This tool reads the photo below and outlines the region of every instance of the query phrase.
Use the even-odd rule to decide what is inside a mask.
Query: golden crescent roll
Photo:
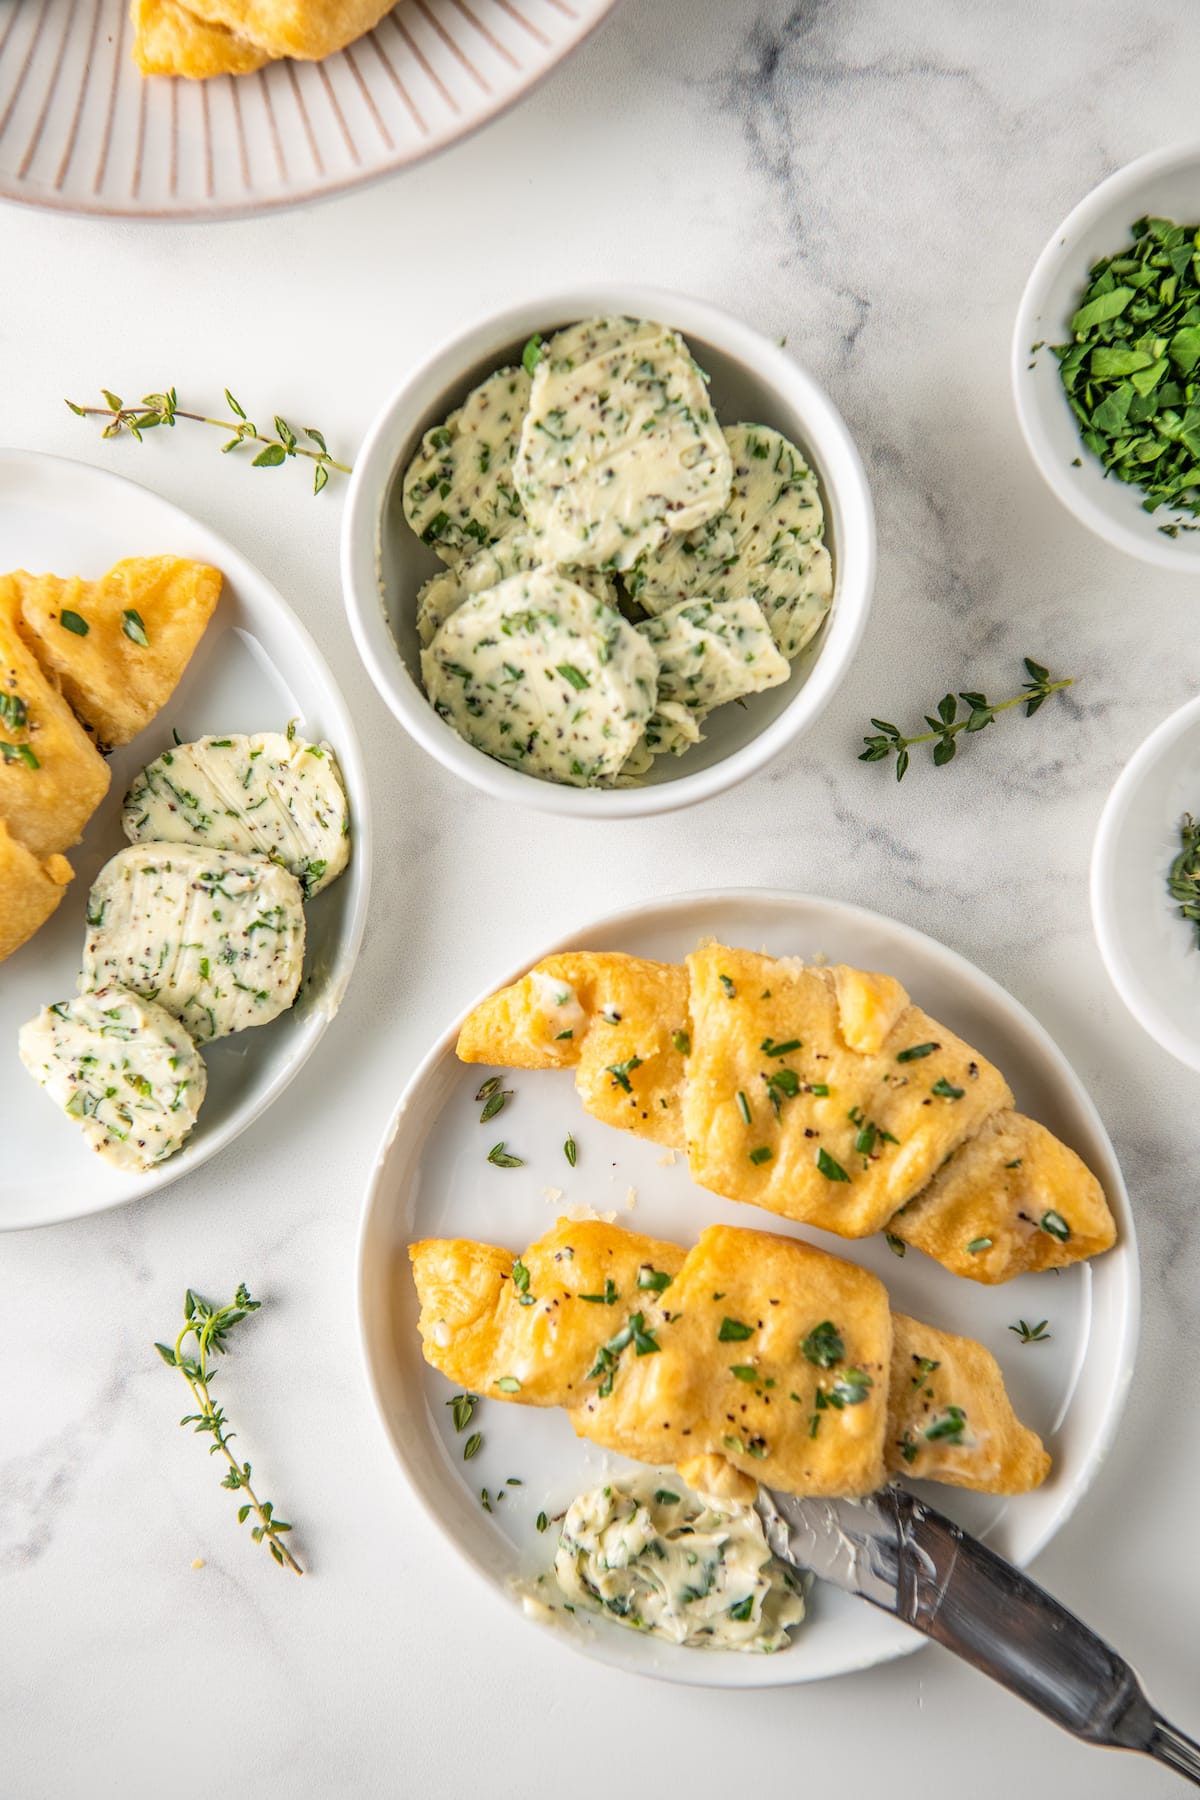
[[[22,631],[44,669],[100,745],[107,748],[125,744],[153,718],[172,694],[205,630],[219,598],[223,578],[218,570],[181,557],[123,559],[97,582],[17,571],[13,577],[20,599]]]
[[[134,27],[134,57],[143,73],[203,78],[215,74],[248,72],[269,60],[287,57],[315,61],[345,47],[378,24],[395,0],[191,0],[186,7],[177,0],[132,0],[131,16]]]
[[[30,938],[53,913],[74,874],[65,856],[55,853],[42,862],[11,835],[4,821],[0,818],[0,962]]]
[[[996,1493],[1025,1491],[1042,1481],[1050,1462],[1038,1438],[1015,1419],[995,1360],[981,1346],[890,1313],[885,1287],[869,1272],[796,1240],[725,1226],[710,1227],[691,1251],[604,1223],[562,1221],[517,1258],[499,1248],[463,1240],[426,1240],[410,1247],[425,1359],[456,1381],[486,1397],[567,1409],[578,1434],[641,1462],[678,1465],[688,1479],[737,1499],[756,1481],[800,1495],[855,1496],[873,1492],[898,1470]]]
[[[611,953],[573,952],[546,959],[513,986],[485,1000],[465,1021],[457,1048],[463,1061],[527,1068],[572,1067],[585,1109],[606,1122],[686,1152],[692,1177],[711,1191],[853,1239],[885,1228],[959,1273],[990,1284],[1032,1269],[1060,1267],[1111,1247],[1117,1232],[1100,1184],[1073,1151],[1012,1110],[1013,1095],[999,1070],[960,1038],[921,1010],[894,978],[843,966],[819,967],[707,943],[679,966]]]
[[[18,585],[12,576],[0,576],[0,747],[0,816],[14,839],[39,861],[74,845],[109,787],[110,771],[51,678],[42,669],[23,629]]]

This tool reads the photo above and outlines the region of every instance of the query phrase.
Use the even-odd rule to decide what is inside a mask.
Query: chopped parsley
[[[635,1055],[624,1062],[606,1066],[606,1071],[613,1076],[613,1084],[627,1093],[632,1093],[630,1078],[631,1073],[642,1066],[642,1059]]]
[[[726,1316],[722,1321],[717,1334],[719,1342],[739,1342],[748,1340],[753,1334],[755,1328],[740,1321]]]
[[[812,1329],[803,1340],[801,1348],[806,1360],[818,1367],[830,1369],[845,1357],[845,1347],[843,1339],[832,1320],[824,1320]]]

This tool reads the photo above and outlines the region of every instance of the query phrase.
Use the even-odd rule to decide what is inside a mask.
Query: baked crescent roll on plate
[[[177,0],[132,0],[131,17],[134,28],[134,58],[143,74],[163,74],[197,78],[251,72],[271,60],[286,57],[317,61],[345,47],[377,24],[394,0],[190,0],[186,7]]]
[[[567,1409],[578,1434],[640,1462],[676,1465],[691,1484],[736,1500],[752,1497],[757,1481],[799,1495],[858,1497],[900,1472],[1000,1495],[1038,1487],[1050,1465],[1040,1439],[1016,1419],[995,1360],[981,1345],[891,1312],[885,1287],[869,1272],[794,1239],[726,1226],[710,1227],[691,1251],[602,1222],[563,1220],[517,1258],[497,1247],[465,1240],[426,1239],[409,1248],[421,1309],[419,1325],[426,1361],[483,1397]]]
[[[705,942],[679,966],[613,953],[570,952],[547,958],[515,984],[484,1001],[465,1021],[456,1050],[462,1061],[526,1068],[572,1067],[584,1108],[596,1118],[686,1153],[693,1180],[715,1193],[851,1239],[883,1230],[970,1279],[990,1283],[1092,1257],[1115,1242],[1115,1225],[1101,1186],[1074,1151],[1013,1109],[1013,1094],[1000,1071],[949,1029],[922,1011],[894,977],[839,965],[825,968]]]

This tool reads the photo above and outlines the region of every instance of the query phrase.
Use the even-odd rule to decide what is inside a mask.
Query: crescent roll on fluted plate
[[[425,1359],[452,1379],[485,1397],[567,1409],[578,1434],[637,1461],[675,1465],[693,1487],[734,1500],[752,1499],[756,1482],[803,1496],[858,1496],[874,1491],[897,1472],[992,1493],[1023,1493],[1041,1484],[1050,1462],[1041,1440],[1014,1416],[996,1360],[980,1345],[891,1312],[885,1287],[869,1272],[797,1240],[725,1226],[709,1227],[691,1251],[604,1223],[562,1221],[517,1258],[497,1247],[464,1240],[425,1240],[410,1247]]]
[[[1115,1225],[1100,1184],[1076,1154],[1041,1126],[1013,1110],[1013,1095],[998,1068],[913,1003],[899,980],[843,966],[819,967],[708,943],[677,966],[615,953],[570,952],[551,957],[471,1012],[456,1046],[461,1060],[524,1068],[573,1068],[583,1107],[597,1119],[686,1152],[691,1175],[703,1188],[851,1239],[884,1230],[964,1276],[987,1283],[1088,1258],[1115,1243]]]
[[[374,27],[390,9],[395,0],[187,0],[132,0],[131,17],[134,28],[134,58],[143,74],[165,74],[196,78],[252,72],[272,60],[287,57],[317,61],[346,46]]]

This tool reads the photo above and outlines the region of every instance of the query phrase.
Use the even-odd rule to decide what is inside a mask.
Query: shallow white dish
[[[532,298],[482,321],[434,353],[387,402],[357,458],[343,517],[342,568],[344,598],[356,643],[381,696],[410,734],[446,767],[498,800],[586,818],[630,818],[682,808],[724,791],[755,772],[815,722],[846,673],[865,629],[875,578],[875,527],[870,491],[860,457],[841,417],[821,388],[786,352],[743,323],[701,300],[656,289],[594,286]],[[680,330],[711,381],[711,400],[722,424],[751,421],[776,427],[800,447],[818,477],[834,569],[833,605],[818,634],[793,663],[791,680],[741,706],[724,705],[705,723],[706,740],[682,757],[660,756],[643,786],[602,790],[565,787],[506,767],[465,742],[434,712],[419,683],[419,645],[415,624],[417,591],[441,565],[410,529],[402,513],[401,478],[423,432],[446,416],[487,373],[516,360],[531,335],[604,313],[655,319]]]
[[[217,218],[295,204],[354,187],[415,162],[469,134],[514,103],[578,45],[612,8],[614,0],[444,0],[402,0],[369,34],[319,63],[281,61],[253,74],[196,81],[141,77],[132,60],[128,0],[13,0],[0,13],[0,196],[38,206],[108,216]]]
[[[1089,193],[1052,235],[1034,267],[1018,309],[1012,345],[1012,374],[1018,419],[1029,450],[1047,484],[1073,515],[1108,543],[1144,561],[1194,575],[1200,571],[1200,531],[1182,529],[1174,539],[1161,528],[1175,524],[1193,525],[1192,516],[1164,506],[1151,515],[1143,510],[1141,490],[1105,474],[1102,464],[1083,444],[1060,379],[1058,361],[1048,346],[1071,342],[1071,319],[1081,303],[1092,265],[1130,243],[1129,226],[1148,213],[1188,225],[1200,222],[1200,143],[1191,143],[1156,151],[1122,168]]]
[[[1132,756],[1108,797],[1095,836],[1091,870],[1091,907],[1096,937],[1110,978],[1133,1017],[1163,1047],[1189,1067],[1200,1072],[1200,961],[1195,924],[1181,918],[1164,884],[1180,845],[1179,825],[1185,811],[1200,816],[1200,699],[1193,699],[1161,723]]]
[[[254,1121],[289,1082],[315,1047],[340,1002],[361,942],[370,884],[371,836],[363,761],[350,715],[314,642],[278,593],[242,556],[208,527],[129,480],[66,459],[17,451],[0,451],[0,567],[98,576],[123,556],[176,553],[211,563],[225,575],[222,596],[203,640],[166,708],[132,744],[111,754],[112,786],[79,845],[67,852],[76,874],[55,914],[39,933],[0,966],[0,1230],[47,1224],[100,1211],[150,1194],[204,1163]],[[270,1024],[223,1039],[204,1052],[210,1081],[197,1126],[183,1149],[149,1174],[117,1170],[101,1160],[22,1067],[17,1050],[17,1030],[44,1005],[74,994],[84,936],[87,890],[100,867],[126,843],[120,824],[121,801],[133,775],[170,743],[173,727],[183,740],[223,732],[283,729],[292,717],[303,734],[333,745],[349,792],[354,843],[347,872],[306,906],[307,944],[303,982],[296,1007]]]
[[[1021,1565],[1030,1561],[1068,1518],[1112,1441],[1132,1370],[1138,1319],[1138,1264],[1127,1194],[1111,1144],[1083,1086],[1039,1024],[974,965],[923,935],[856,906],[788,893],[751,890],[672,897],[604,920],[541,952],[587,946],[677,960],[705,934],[779,954],[825,955],[898,975],[921,1003],[1003,1067],[1021,1104],[1078,1149],[1102,1180],[1119,1224],[1119,1245],[1094,1263],[989,1289],[957,1278],[915,1252],[895,1259],[881,1237],[852,1244],[719,1199],[691,1185],[682,1157],[668,1167],[659,1148],[610,1129],[583,1114],[569,1073],[504,1072],[514,1098],[485,1126],[473,1097],[489,1070],[456,1063],[457,1023],[433,1048],[411,1080],[385,1135],[368,1192],[360,1241],[360,1306],[367,1375],[385,1430],[415,1494],[454,1546],[497,1593],[513,1603],[513,1583],[551,1566],[555,1539],[534,1529],[539,1510],[555,1515],[578,1492],[628,1464],[576,1438],[565,1413],[481,1402],[470,1425],[485,1441],[467,1464],[446,1403],[454,1388],[422,1360],[406,1246],[420,1236],[466,1236],[521,1248],[552,1225],[560,1206],[544,1197],[547,1186],[563,1190],[562,1207],[587,1203],[634,1230],[692,1243],[706,1224],[719,1221],[806,1237],[877,1272],[901,1309],[979,1339],[1000,1359],[1018,1415],[1045,1436],[1055,1467],[1041,1491],[1008,1501],[928,1487],[931,1500]],[[638,1673],[707,1686],[784,1686],[863,1668],[910,1652],[924,1640],[863,1603],[820,1585],[790,1650],[769,1657],[684,1651],[585,1615],[555,1615],[565,1640],[600,1660]],[[1051,1341],[1024,1347],[1007,1328],[1019,1319],[1050,1322]],[[484,1160],[498,1138],[526,1160],[522,1170],[500,1170]],[[480,1505],[480,1488],[497,1489],[515,1474],[521,1481],[488,1516]],[[572,1171],[561,1149],[568,1131],[577,1139],[579,1164]]]

